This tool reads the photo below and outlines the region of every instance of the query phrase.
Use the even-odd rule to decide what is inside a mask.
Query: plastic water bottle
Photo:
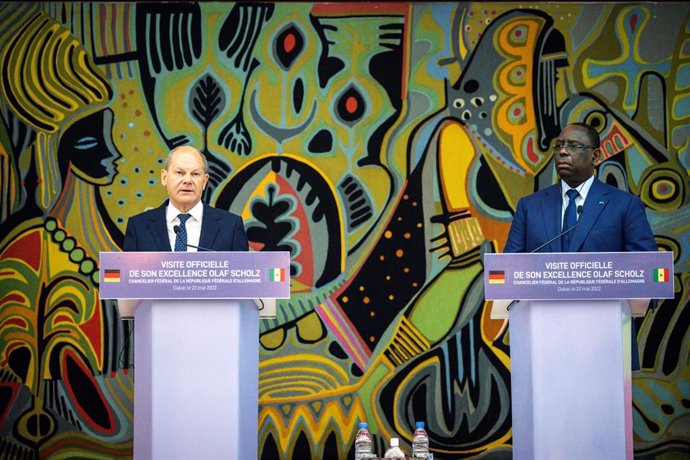
[[[399,438],[390,438],[390,447],[386,452],[384,458],[389,459],[404,459],[406,454],[402,451],[399,446]]]
[[[361,422],[359,425],[359,429],[356,435],[355,442],[355,460],[360,460],[369,458],[373,457],[372,443],[372,439],[371,435],[368,430],[368,426],[366,422]]]
[[[425,423],[420,421],[416,422],[416,429],[413,436],[412,443],[412,457],[423,459],[428,459],[429,455],[429,440],[427,432],[425,430]]]

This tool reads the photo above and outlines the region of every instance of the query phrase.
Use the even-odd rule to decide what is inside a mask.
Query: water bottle
[[[384,458],[389,459],[404,459],[406,454],[402,451],[399,446],[399,438],[390,438],[390,447],[386,452]]]
[[[425,423],[420,421],[416,422],[416,429],[413,436],[412,443],[412,457],[423,459],[429,459],[429,440],[427,432],[425,430]]]
[[[359,429],[356,435],[355,442],[355,460],[360,460],[369,458],[373,457],[372,443],[372,439],[371,435],[368,430],[368,426],[366,422],[361,422],[359,425]]]

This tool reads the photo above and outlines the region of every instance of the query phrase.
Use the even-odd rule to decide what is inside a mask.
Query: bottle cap
[[[362,429],[367,429],[368,427],[367,423],[365,422],[360,422],[359,424],[359,428]]]
[[[416,424],[416,428],[425,428],[425,422],[421,421],[417,421]]]
[[[398,447],[399,445],[399,438],[391,438],[390,443],[390,447]]]

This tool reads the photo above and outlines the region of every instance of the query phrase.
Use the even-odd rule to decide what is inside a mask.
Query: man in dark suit
[[[656,251],[657,247],[641,200],[636,196],[603,183],[594,176],[594,165],[601,153],[599,136],[596,130],[585,124],[575,123],[567,126],[560,134],[556,141],[554,150],[555,164],[560,179],[558,183],[519,200],[504,251],[508,253],[532,252],[566,229],[568,225],[575,228],[539,250],[545,252],[597,252]],[[567,225],[569,212],[573,221]]]
[[[194,251],[198,248],[219,251],[248,251],[248,241],[241,217],[232,213],[214,208],[201,202],[201,195],[209,179],[207,162],[201,151],[189,146],[182,146],[174,149],[169,153],[164,168],[161,172],[161,183],[166,187],[169,198],[160,207],[146,211],[130,218],[127,225],[123,251]]]
[[[567,126],[557,138],[554,149],[555,165],[560,179],[558,183],[519,200],[504,251],[506,253],[531,252],[537,250],[547,252],[606,252],[657,251],[657,246],[642,203],[639,197],[603,183],[594,176],[594,165],[601,153],[599,136],[596,130],[583,123],[574,123]],[[632,370],[640,369],[635,328],[633,321],[632,342]],[[574,228],[559,238],[554,238],[568,228]]]

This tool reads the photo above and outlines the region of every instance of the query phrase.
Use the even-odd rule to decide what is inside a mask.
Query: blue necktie
[[[185,223],[192,216],[189,214],[179,214],[178,217],[180,221],[179,231],[177,232],[174,251],[187,251],[187,233]]]
[[[579,192],[575,189],[571,189],[566,192],[569,199],[565,212],[563,220],[562,231],[564,231],[576,225],[577,221],[577,207],[574,200],[579,196]],[[567,252],[570,248],[571,236],[572,232],[565,235],[562,240],[562,249]]]

